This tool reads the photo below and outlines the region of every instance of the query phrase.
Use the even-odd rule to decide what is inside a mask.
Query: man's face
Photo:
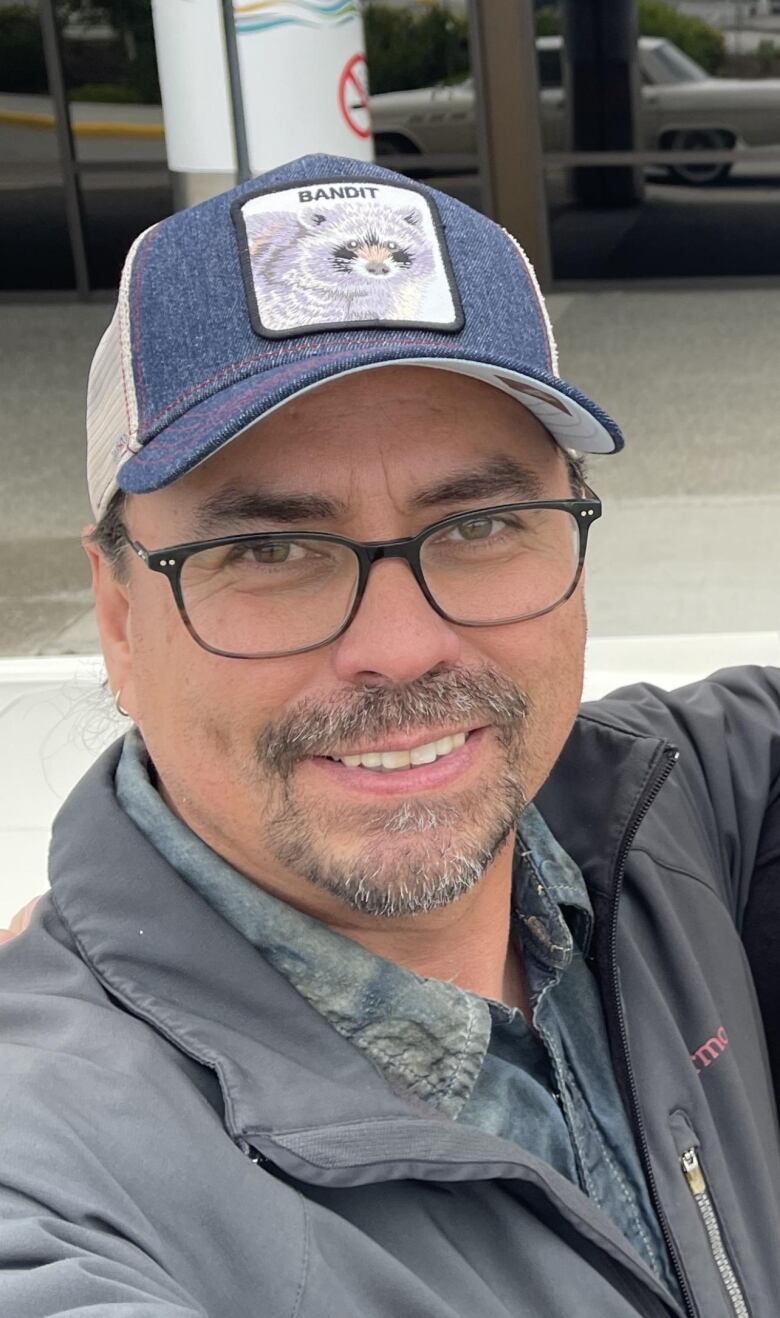
[[[581,694],[585,625],[581,589],[555,611],[537,619],[492,627],[465,627],[444,620],[429,606],[405,561],[391,558],[374,564],[358,613],[345,634],[319,650],[273,659],[234,659],[211,654],[196,644],[180,619],[168,583],[133,557],[124,584],[93,553],[98,614],[111,681],[139,725],[168,803],[219,855],[278,895],[325,920],[346,906],[369,917],[414,914],[446,905],[478,882],[512,832],[517,814],[542,785],[569,733]],[[334,381],[278,410],[170,488],[129,499],[125,519],[131,536],[151,550],[203,538],[204,510],[208,504],[210,537],[294,528],[335,533],[363,542],[408,537],[448,515],[529,498],[570,497],[563,455],[536,420],[514,400],[485,384],[443,371],[391,366]],[[414,748],[465,732],[468,740],[432,763],[395,770],[345,765],[334,757]],[[313,504],[294,523],[253,515],[249,505],[270,495]]]

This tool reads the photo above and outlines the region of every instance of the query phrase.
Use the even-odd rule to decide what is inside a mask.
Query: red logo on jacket
[[[691,1058],[697,1073],[701,1073],[704,1069],[712,1065],[725,1051],[729,1045],[729,1040],[725,1029],[722,1025],[715,1034],[706,1040],[707,1041],[691,1054]]]

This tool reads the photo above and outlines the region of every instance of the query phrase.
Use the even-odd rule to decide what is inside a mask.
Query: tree
[[[160,96],[154,40],[151,0],[63,0],[59,0],[58,9],[62,25],[71,16],[77,16],[84,23],[107,24],[114,29],[122,45],[126,59],[125,87],[139,101],[159,104]]]
[[[463,76],[469,72],[468,24],[465,17],[453,14],[439,5],[432,5],[421,10],[369,3],[363,13],[366,48],[372,94],[425,86]]]
[[[638,26],[641,35],[664,37],[675,44],[711,74],[715,74],[721,67],[726,56],[725,38],[719,30],[697,17],[680,13],[666,0],[638,0]],[[548,6],[538,10],[536,18],[538,35],[552,35],[561,33],[561,18],[559,7]]]

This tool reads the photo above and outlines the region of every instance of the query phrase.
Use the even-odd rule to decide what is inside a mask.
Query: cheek
[[[485,640],[480,647],[482,660],[495,665],[527,693],[532,707],[526,726],[524,754],[526,763],[526,788],[531,796],[539,789],[553,767],[571,730],[582,696],[586,623],[582,594],[580,590],[564,605],[542,618],[484,633]]]
[[[259,783],[253,747],[258,733],[288,705],[300,698],[310,681],[316,654],[276,661],[236,660],[213,655],[193,641],[173,602],[148,595],[134,602],[131,631],[134,713],[151,756],[161,776],[173,791],[175,784],[192,796],[204,798],[218,786],[223,797],[226,787],[237,799],[243,787],[256,794]]]

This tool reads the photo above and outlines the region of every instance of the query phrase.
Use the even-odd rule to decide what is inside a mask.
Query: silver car
[[[747,80],[712,77],[673,43],[663,38],[641,37],[637,51],[641,87],[641,109],[637,148],[642,149],[707,150],[780,145],[780,79]],[[377,155],[450,157],[461,169],[476,164],[475,92],[472,78],[453,85],[381,94],[371,98],[371,113]],[[537,38],[543,144],[547,152],[566,151],[569,147],[563,71],[563,39],[553,36]],[[726,177],[732,165],[726,163],[669,165],[669,173],[680,182],[699,185],[716,183]]]

